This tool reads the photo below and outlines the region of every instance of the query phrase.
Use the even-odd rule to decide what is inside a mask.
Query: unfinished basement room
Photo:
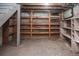
[[[78,56],[79,54],[79,4],[77,3],[47,3],[49,4],[41,3],[0,3],[0,56]]]

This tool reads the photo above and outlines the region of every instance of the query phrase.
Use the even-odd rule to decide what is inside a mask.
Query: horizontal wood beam
[[[35,9],[46,10],[54,10],[52,9],[64,10],[68,9],[69,8],[59,7],[51,7],[45,6],[47,7],[43,7],[37,6],[39,7],[35,7],[29,6],[31,7],[25,6],[20,7],[23,9],[28,9],[26,10],[31,9],[31,10]]]

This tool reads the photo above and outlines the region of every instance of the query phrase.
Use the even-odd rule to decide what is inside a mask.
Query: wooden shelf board
[[[30,17],[25,16],[27,17],[21,17],[21,19],[30,19],[32,17],[28,16]]]
[[[64,27],[62,28],[69,29],[71,30],[71,28],[69,27]]]
[[[21,24],[21,26],[25,26],[30,25],[32,24]]]
[[[39,29],[41,30],[46,29],[50,29],[48,28],[31,28],[34,29]]]
[[[60,18],[60,16],[53,16],[55,15],[49,17],[56,18]]]
[[[40,30],[45,29],[50,29],[48,28],[31,28],[34,29],[42,29]]]
[[[30,30],[32,28],[22,29],[22,28],[19,30]]]
[[[31,32],[19,32],[22,34],[31,34]]]
[[[65,34],[62,33],[64,36],[70,39],[71,39],[71,36],[68,35],[64,33]]]
[[[49,28],[53,30],[54,29],[58,29],[59,30],[61,28]]]
[[[79,43],[79,40],[73,40],[78,43]]]
[[[79,29],[75,29],[73,30],[79,31]]]
[[[52,23],[49,25],[59,25],[61,24]]]
[[[51,32],[51,34],[59,34],[61,32]]]
[[[64,19],[64,21],[71,21],[70,17],[69,19]]]
[[[34,20],[34,18],[37,19],[49,19],[49,17],[32,17]]]
[[[31,25],[36,25],[36,26],[40,25],[41,26],[46,26],[50,24],[33,24]]]
[[[49,34],[49,32],[32,32],[32,34]]]

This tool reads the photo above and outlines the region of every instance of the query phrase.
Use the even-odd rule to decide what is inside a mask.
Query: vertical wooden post
[[[49,12],[49,39],[52,39],[50,38],[51,36],[51,27],[50,16],[50,10]]]
[[[64,19],[63,16],[64,16],[63,13],[63,11],[60,15],[60,19],[61,17],[60,22],[60,40],[65,38],[63,37],[62,32],[63,32],[62,29],[62,25],[63,27],[62,20]]]
[[[32,23],[33,17],[32,19],[33,15],[33,10],[31,10],[31,39],[32,37]]]
[[[20,45],[20,5],[17,5],[17,46]]]

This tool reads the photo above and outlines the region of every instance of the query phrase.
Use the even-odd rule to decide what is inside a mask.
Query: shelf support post
[[[21,45],[20,44],[20,5],[18,3],[17,8],[17,46]]]

